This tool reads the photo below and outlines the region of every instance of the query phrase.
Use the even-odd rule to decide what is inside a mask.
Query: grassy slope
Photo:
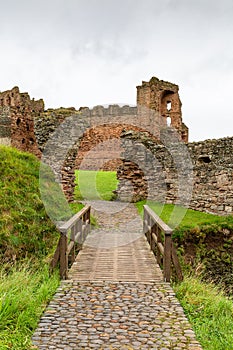
[[[233,216],[219,216],[192,210],[187,210],[184,208],[176,207],[176,212],[180,221],[180,223],[171,217],[175,205],[165,205],[161,208],[160,204],[153,202],[148,202],[149,206],[161,217],[164,222],[168,223],[171,227],[175,227],[173,237],[179,252],[183,267],[188,271],[198,269],[199,273],[202,272],[204,279],[220,284],[229,295],[233,295]],[[144,202],[138,202],[137,206],[141,214]],[[182,220],[179,217],[179,212],[184,216]]]
[[[46,214],[39,192],[39,163],[35,157],[29,154],[20,152],[14,149],[0,146],[0,207],[1,211],[0,222],[0,260],[2,265],[0,271],[0,349],[29,349],[31,336],[39,318],[46,304],[55,291],[59,282],[58,275],[49,276],[48,269],[44,261],[53,249],[58,237],[58,233]]]
[[[58,233],[53,224],[47,216],[42,202],[40,198],[39,187],[39,163],[35,157],[29,154],[20,152],[14,149],[7,147],[0,147],[0,195],[1,199],[0,204],[0,209],[1,213],[0,220],[0,260],[10,262],[27,257],[34,257],[45,256],[50,251],[58,237]]]
[[[163,205],[159,203],[151,201],[145,202],[147,201],[141,201],[135,204],[142,215],[143,209],[143,205],[146,204],[150,206],[161,218],[164,222],[168,224],[173,228],[178,227],[179,232],[199,226],[210,224],[220,224],[224,223],[229,224],[233,224],[233,216],[224,217],[193,210],[173,205],[174,204],[167,204]]]
[[[50,299],[51,299],[57,288],[59,283],[59,278],[57,272],[50,276],[47,265],[41,265],[37,266],[28,262],[28,264],[24,263],[21,267],[12,267],[10,272],[8,268],[7,272],[2,268],[0,272],[0,349],[5,350],[9,349],[20,350],[31,349],[31,337],[36,327],[40,317]]]
[[[233,350],[233,304],[232,299],[229,299],[215,286],[201,282],[196,278],[190,277],[185,279],[182,283],[178,284],[174,287],[176,295],[184,309],[195,332],[198,339],[204,350]]]

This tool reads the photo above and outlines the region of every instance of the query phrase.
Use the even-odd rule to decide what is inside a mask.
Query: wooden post
[[[143,234],[146,235],[147,238],[147,234],[146,219],[146,211],[144,207],[143,216]]]
[[[82,219],[79,219],[77,223],[77,232],[80,232],[80,241],[78,242],[81,246],[83,244],[84,240],[82,229]]]
[[[153,238],[153,234],[157,235],[156,234],[156,223],[154,222],[152,226],[151,233],[151,249],[156,256],[156,243]]]
[[[171,273],[171,265],[173,261],[175,268],[177,275],[180,280],[183,278],[181,268],[176,251],[174,245],[172,241],[172,229],[161,220],[159,216],[152,211],[147,205],[144,205],[144,209],[143,230],[151,247],[152,251],[156,252],[157,263],[163,268],[164,280],[170,283]],[[164,239],[162,238],[164,234]]]
[[[149,238],[150,236],[150,243],[149,241],[150,245],[151,251],[152,249],[152,239],[153,227],[153,223],[154,225],[152,217],[149,217],[150,229],[149,234],[150,232]]]
[[[161,253],[159,247],[159,243],[162,243],[161,236],[161,232],[160,228],[156,223],[156,228],[157,244],[157,253],[156,255],[158,264],[161,266],[163,261],[162,262]]]
[[[87,234],[89,234],[91,230],[91,223],[90,210],[90,206],[88,212],[87,210],[87,215],[88,225]]]
[[[172,244],[172,258],[174,266],[176,271],[177,276],[180,282],[181,281],[183,280],[183,276],[181,268],[177,254],[176,250],[175,249],[173,241]]]
[[[76,228],[75,226],[77,225],[74,225],[71,229],[71,233],[70,240],[74,242],[74,244],[71,250],[70,255],[70,263],[73,264],[75,260],[75,238],[76,232]]]
[[[54,255],[50,263],[50,269],[52,270],[56,267],[60,257],[60,249],[61,239],[61,235],[60,235],[56,250],[55,251]]]
[[[60,275],[61,279],[67,279],[68,277],[68,265],[67,248],[67,237],[66,233],[61,233],[60,248]]]
[[[171,259],[172,247],[172,243],[171,236],[172,232],[165,232],[164,252],[164,269],[163,274],[164,272],[164,278],[165,282],[170,282],[171,274]]]

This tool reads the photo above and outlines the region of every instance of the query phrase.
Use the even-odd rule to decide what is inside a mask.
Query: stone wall
[[[83,108],[78,111],[63,109],[59,109],[60,115],[60,119],[56,118],[56,111],[51,110],[44,115],[36,119],[36,134],[41,151],[43,151],[43,160],[52,167],[56,175],[57,181],[62,184],[62,187],[68,199],[72,200],[73,189],[74,185],[74,171],[79,168],[96,170],[99,169],[116,169],[121,162],[119,158],[122,150],[120,148],[120,135],[123,129],[132,118],[134,125],[138,125],[138,121],[136,117],[135,119],[137,108],[135,107],[113,105],[106,108],[98,106],[91,110],[87,108]],[[131,123],[130,128],[135,128]]]
[[[57,128],[63,123],[66,118],[68,118],[73,115],[77,115],[81,113],[74,108],[74,107],[67,108],[59,107],[61,108],[54,109],[50,108],[35,116],[34,121],[35,124],[34,127],[35,134],[40,151],[43,152],[46,143],[52,135]]]
[[[118,170],[119,185],[117,193],[119,199],[135,201],[141,199],[153,199],[162,202],[180,204],[191,208],[214,213],[225,214],[233,213],[233,138],[226,138],[185,144],[177,142],[177,138],[170,127],[164,131],[164,136],[160,144],[153,142],[142,133],[128,132],[122,134],[122,146],[125,152],[122,154],[123,164]],[[140,170],[134,175],[135,163]],[[133,166],[131,160],[135,160]]]
[[[10,145],[19,149],[19,150],[31,152],[32,153],[39,157],[41,154],[38,147],[34,131],[34,117],[40,115],[40,113],[44,111],[44,104],[43,100],[34,101],[36,100],[30,98],[30,96],[26,93],[20,93],[20,92],[18,87],[15,87],[11,90],[0,93],[0,143]]]
[[[11,125],[10,108],[7,106],[0,106],[0,144],[10,146],[11,144]]]

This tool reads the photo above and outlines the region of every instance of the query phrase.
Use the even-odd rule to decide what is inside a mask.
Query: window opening
[[[167,111],[170,111],[171,109],[171,101],[167,101]]]
[[[170,127],[171,125],[171,118],[169,117],[167,117],[167,126]]]

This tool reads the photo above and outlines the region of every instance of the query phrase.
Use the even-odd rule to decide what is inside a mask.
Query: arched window
[[[167,101],[167,111],[169,112],[170,111],[172,106],[171,105],[171,101]]]
[[[167,117],[167,126],[170,127],[171,125],[171,118],[169,117]]]

